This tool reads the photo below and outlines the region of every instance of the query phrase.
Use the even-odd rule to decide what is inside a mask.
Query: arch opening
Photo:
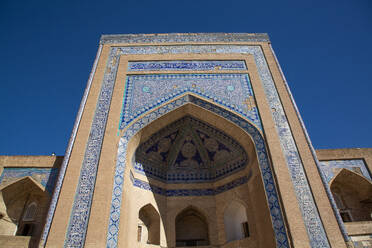
[[[248,198],[252,197],[252,200],[244,199],[251,210],[251,203],[256,211],[261,211],[259,215],[252,215],[250,226],[252,239],[244,239],[247,244],[255,246],[260,243],[265,247],[275,247],[275,232],[283,237],[287,237],[278,203],[267,201],[266,194],[273,199],[279,199],[276,194],[275,187],[270,169],[264,141],[258,129],[247,121],[225,110],[192,96],[186,96],[191,102],[178,107],[172,110],[165,106],[159,109],[159,113],[163,109],[161,116],[151,113],[132,125],[123,132],[123,137],[120,139],[116,171],[121,173],[125,170],[130,170],[125,180],[130,182],[131,187],[125,188],[126,195],[124,200],[131,205],[130,209],[140,209],[137,201],[127,202],[133,195],[136,199],[138,194],[147,195],[145,199],[157,205],[160,216],[161,225],[160,246],[176,247],[175,223],[176,215],[175,209],[184,209],[189,203],[188,199],[192,200],[194,205],[199,209],[204,210],[209,221],[209,235],[208,242],[214,245],[221,245],[225,238],[221,241],[219,236],[221,231],[217,226],[217,222],[224,222],[224,213],[222,208],[225,204],[217,203],[225,200],[233,195],[239,194]],[[226,134],[237,140],[248,154],[247,161],[241,170],[232,170],[228,167],[225,171],[232,173],[215,181],[211,180],[203,183],[194,181],[180,177],[184,181],[172,182],[154,177],[154,165],[149,171],[135,171],[137,150],[140,147],[165,127],[188,115],[198,119],[215,128],[226,131]],[[122,212],[121,220],[126,222],[127,229],[136,226],[137,235],[139,234],[137,225],[130,224],[131,212]],[[131,244],[130,237],[136,237],[136,231],[119,238],[119,242]],[[175,155],[180,154],[187,160],[188,153],[183,154],[179,146]],[[116,233],[109,232],[108,242],[114,241]],[[288,242],[286,238],[276,243],[280,246]],[[263,240],[261,236],[254,236],[263,231],[267,234]],[[164,152],[161,145],[159,150],[151,150],[158,153]],[[262,179],[263,168],[265,172],[266,181]],[[117,213],[117,208],[112,208],[112,215]],[[196,148],[196,152],[203,153],[202,149]],[[113,196],[113,203],[117,198],[116,192]],[[123,187],[120,185],[114,185],[114,188]],[[253,187],[248,192],[247,187]],[[273,226],[272,221],[278,223]],[[161,167],[166,170],[167,166]],[[175,144],[186,144],[181,142]]]
[[[29,177],[24,177],[6,186],[0,190],[0,213],[2,217],[0,220],[0,235],[32,236],[36,239],[41,231],[41,225],[39,223],[42,213],[38,212],[37,202],[41,202],[49,200],[48,195],[39,184]]]
[[[151,244],[156,245],[160,245],[160,218],[159,214],[154,207],[150,204],[148,204],[140,209],[138,216],[139,221],[138,222],[138,241],[141,243]]]
[[[341,216],[344,222],[365,221],[372,221],[372,184],[369,180],[362,176],[354,172],[344,168],[337,174],[331,182],[330,187],[338,209]]]
[[[243,238],[249,237],[249,227],[247,218],[246,209],[244,205],[237,201],[232,201],[225,210],[224,215],[224,224],[226,237],[226,241],[229,242],[231,241],[245,239]]]
[[[176,247],[195,246],[202,246],[209,245],[209,240],[208,223],[204,215],[202,215],[199,211],[192,207],[188,207],[188,208],[184,210],[177,215],[175,223],[176,243]]]

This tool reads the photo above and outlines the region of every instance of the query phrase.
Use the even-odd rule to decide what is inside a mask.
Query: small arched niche
[[[209,245],[209,239],[208,224],[207,220],[204,215],[199,212],[196,208],[190,206],[178,214],[176,218],[176,247],[193,246],[200,246]]]
[[[29,204],[28,205],[25,212],[23,216],[23,221],[34,221],[35,219],[36,214],[37,210],[37,203],[35,202],[33,202]]]
[[[247,218],[246,209],[244,205],[237,201],[234,201],[229,204],[225,210],[224,215],[224,224],[226,237],[226,241],[228,242],[236,240],[240,240],[245,238],[249,236],[249,228]]]
[[[342,169],[335,177],[330,184],[331,191],[333,195],[341,216],[344,222],[361,221],[371,221],[372,203],[372,184],[369,180],[362,176],[358,174],[347,169]]]
[[[156,245],[160,245],[160,218],[159,214],[156,210],[151,204],[147,204],[146,206],[142,207],[139,211],[138,220],[139,218],[138,225],[137,241],[141,243],[151,244]]]
[[[0,235],[12,235],[16,234],[18,236],[38,236],[41,231],[40,221],[41,216],[37,211],[37,201],[46,201],[48,195],[44,190],[44,188],[30,177],[24,177],[0,189],[1,200],[0,198],[0,212],[3,217],[0,221]]]

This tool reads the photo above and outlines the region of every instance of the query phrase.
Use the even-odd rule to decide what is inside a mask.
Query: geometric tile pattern
[[[115,81],[120,55],[131,54],[183,54],[187,53],[242,54],[249,54],[253,56],[256,64],[258,73],[265,92],[266,97],[272,111],[272,115],[280,141],[282,150],[285,155],[289,172],[291,176],[296,195],[310,241],[311,247],[330,247],[327,237],[316,206],[312,194],[292,133],[287,120],[277,91],[261,47],[256,45],[222,45],[179,45],[155,46],[151,45],[145,46],[136,46],[112,47],[110,51],[94,119],[92,124],[90,137],[88,141],[75,198],[65,243],[65,247],[83,246],[88,222],[98,163],[109,108],[111,101],[112,92]],[[225,41],[234,40],[234,36],[228,34],[224,37],[218,36],[218,39]],[[105,43],[116,42],[113,36],[105,36],[102,42]],[[131,36],[120,36],[120,40],[127,40],[136,39]],[[151,40],[154,36],[148,37],[142,36],[138,36],[139,40]],[[156,39],[163,40],[167,40],[167,37],[159,37]],[[48,224],[51,220],[52,216],[48,216]],[[242,39],[246,39],[247,35],[243,35]],[[180,38],[176,34],[175,39]],[[258,38],[255,35],[253,39]]]
[[[279,201],[271,167],[268,158],[264,140],[259,130],[248,121],[233,113],[215,105],[205,101],[195,96],[187,94],[166,104],[146,115],[147,118],[143,117],[134,122],[124,133],[119,143],[113,190],[108,233],[107,236],[107,247],[117,247],[119,227],[120,213],[122,198],[124,178],[124,172],[128,163],[126,160],[126,152],[128,143],[131,137],[147,125],[165,114],[188,103],[193,103],[222,117],[232,122],[247,132],[252,138],[256,148],[259,165],[264,184],[267,199],[274,231],[276,239],[277,247],[289,247],[289,245]]]
[[[250,176],[243,176],[223,185],[219,186],[216,188],[193,189],[165,189],[141,180],[136,178],[135,178],[132,173],[130,178],[132,182],[133,186],[146,190],[150,191],[154,193],[169,197],[193,196],[213,196],[230,190],[234,188],[244,184],[248,182]]]
[[[144,174],[149,177],[168,183],[185,183],[212,182],[237,172],[246,166],[248,157],[241,145],[229,136],[221,131],[216,129],[205,123],[190,116],[186,116],[170,124],[150,137],[137,148],[133,165],[135,171]]]
[[[58,168],[37,168],[33,167],[23,168],[5,167],[0,177],[0,187],[11,183],[21,178],[29,176],[39,183],[44,186],[46,190],[52,195],[55,183],[58,173]]]
[[[83,247],[86,233],[95,184],[100,154],[109,111],[116,73],[116,69],[113,70],[114,74],[109,73],[105,73],[103,83],[100,91],[96,109],[87,143],[77,188],[75,194],[74,201],[66,234],[64,247]],[[115,64],[112,52],[110,55],[111,64]]]
[[[128,62],[128,71],[160,71],[164,70],[169,71],[196,71],[201,70],[199,71],[228,70],[245,70],[247,69],[244,61],[143,61],[139,62]]]
[[[247,74],[153,74],[149,75],[133,75],[127,76],[126,86],[124,96],[121,129],[128,125],[133,119],[173,98],[186,92],[191,92],[212,100],[227,107],[233,111],[246,117],[261,129],[261,126],[255,102],[251,85]]]
[[[200,33],[168,33],[166,34],[134,34],[112,35],[102,35],[100,41],[101,44],[133,43],[157,43],[166,42],[170,43],[197,42],[270,42],[268,35],[265,33]]]
[[[363,159],[351,159],[349,160],[337,160],[321,161],[320,160],[321,170],[326,179],[327,183],[329,183],[333,178],[339,169],[341,169],[345,168],[358,173],[362,175],[366,178],[370,180],[372,180],[369,172]]]

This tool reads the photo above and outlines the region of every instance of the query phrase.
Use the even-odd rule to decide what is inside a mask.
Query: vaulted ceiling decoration
[[[244,167],[248,161],[248,157],[244,149],[233,139],[221,131],[214,128],[209,125],[190,116],[187,116],[167,126],[152,136],[138,147],[135,157],[135,170],[144,173],[150,177],[169,182],[197,182],[212,181],[233,173]]]

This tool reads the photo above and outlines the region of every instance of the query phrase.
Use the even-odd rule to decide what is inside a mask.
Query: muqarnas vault
[[[66,152],[65,156],[0,156],[0,244],[4,247],[247,247],[311,247],[315,248],[338,247],[372,247],[372,185],[371,181],[372,149],[350,149],[314,150],[289,89],[266,34],[201,34],[103,35]]]

